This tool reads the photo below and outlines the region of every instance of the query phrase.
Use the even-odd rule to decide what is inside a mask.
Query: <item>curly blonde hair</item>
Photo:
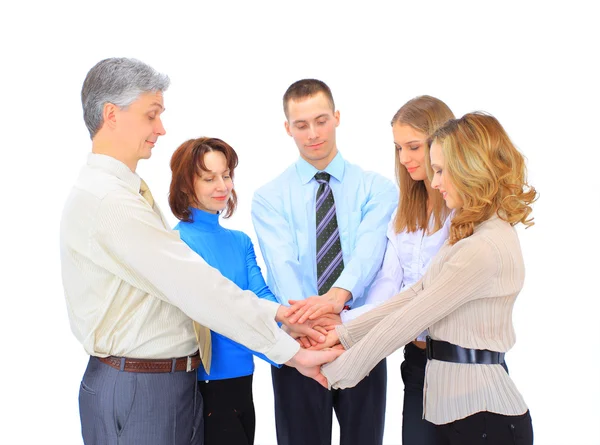
[[[457,119],[450,120],[436,131],[429,140],[429,147],[434,142],[440,145],[445,159],[444,169],[463,202],[462,208],[456,210],[451,223],[449,243],[453,244],[471,235],[477,225],[487,220],[495,214],[512,225],[522,223],[528,227],[534,225],[533,218],[529,217],[532,210],[531,205],[538,197],[536,190],[527,183],[525,161],[524,157],[516,148],[497,119],[490,115],[480,112],[474,112]]]

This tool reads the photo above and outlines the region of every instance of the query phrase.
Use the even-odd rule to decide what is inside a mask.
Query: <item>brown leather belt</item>
[[[96,357],[102,362],[116,369],[127,372],[146,373],[167,373],[181,371],[191,372],[197,369],[201,362],[199,353],[194,354],[196,355],[172,359],[138,359],[112,356],[104,357]]]

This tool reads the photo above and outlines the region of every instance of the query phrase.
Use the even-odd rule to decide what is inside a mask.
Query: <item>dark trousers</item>
[[[516,416],[507,416],[485,411],[478,413],[450,423],[436,426],[439,443],[443,445],[474,445],[478,444],[495,445],[533,445],[533,434],[532,423],[529,411],[522,415]]]
[[[313,380],[302,375],[294,368],[284,366],[280,368],[272,367],[272,375],[274,392],[277,439],[278,445],[330,445],[332,430],[332,408],[335,412],[340,426],[340,445],[382,445],[385,419],[387,377],[387,369],[385,358],[355,387],[342,390],[327,390]]]
[[[147,373],[136,373],[120,371],[101,362],[95,357],[91,357],[81,383],[79,395],[80,415],[84,445],[191,445],[203,445],[202,398],[196,391],[197,377],[196,372]]]
[[[253,445],[255,435],[255,413],[252,392],[253,375],[243,377],[219,380],[203,381],[198,381],[198,387],[204,403],[204,445]]]
[[[435,425],[422,418],[423,416],[423,392],[425,372],[427,360],[425,350],[420,349],[412,343],[408,343],[404,349],[404,360],[401,365],[401,374],[404,385],[404,394],[402,428],[402,444],[407,445],[437,445],[437,434]]]

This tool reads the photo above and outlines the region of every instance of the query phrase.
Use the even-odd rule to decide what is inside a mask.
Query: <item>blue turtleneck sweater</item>
[[[219,222],[219,215],[191,208],[192,222],[180,222],[175,226],[175,230],[179,231],[181,239],[193,250],[197,253],[211,266],[219,270],[223,276],[232,281],[243,290],[250,290],[260,298],[278,302],[266,285],[257,262],[252,242],[246,234],[240,231],[230,230],[222,227]],[[254,371],[253,354],[277,366],[262,354],[254,352],[243,346],[211,330],[212,340],[212,358],[210,375],[206,374],[202,366],[198,369],[198,380],[216,380],[240,377],[251,375]]]

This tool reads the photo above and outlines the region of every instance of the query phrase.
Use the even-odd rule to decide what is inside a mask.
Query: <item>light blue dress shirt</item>
[[[278,177],[255,192],[252,207],[252,218],[267,271],[267,284],[281,304],[288,305],[288,300],[298,300],[317,295],[315,197],[319,185],[313,177],[319,170],[301,158]],[[386,246],[386,233],[388,222],[398,200],[398,190],[391,181],[374,172],[367,172],[343,159],[339,152],[324,171],[332,175],[329,182],[334,197],[344,263],[344,270],[333,286],[349,290],[353,295],[348,305],[355,307],[362,305],[363,295],[381,266]]]

